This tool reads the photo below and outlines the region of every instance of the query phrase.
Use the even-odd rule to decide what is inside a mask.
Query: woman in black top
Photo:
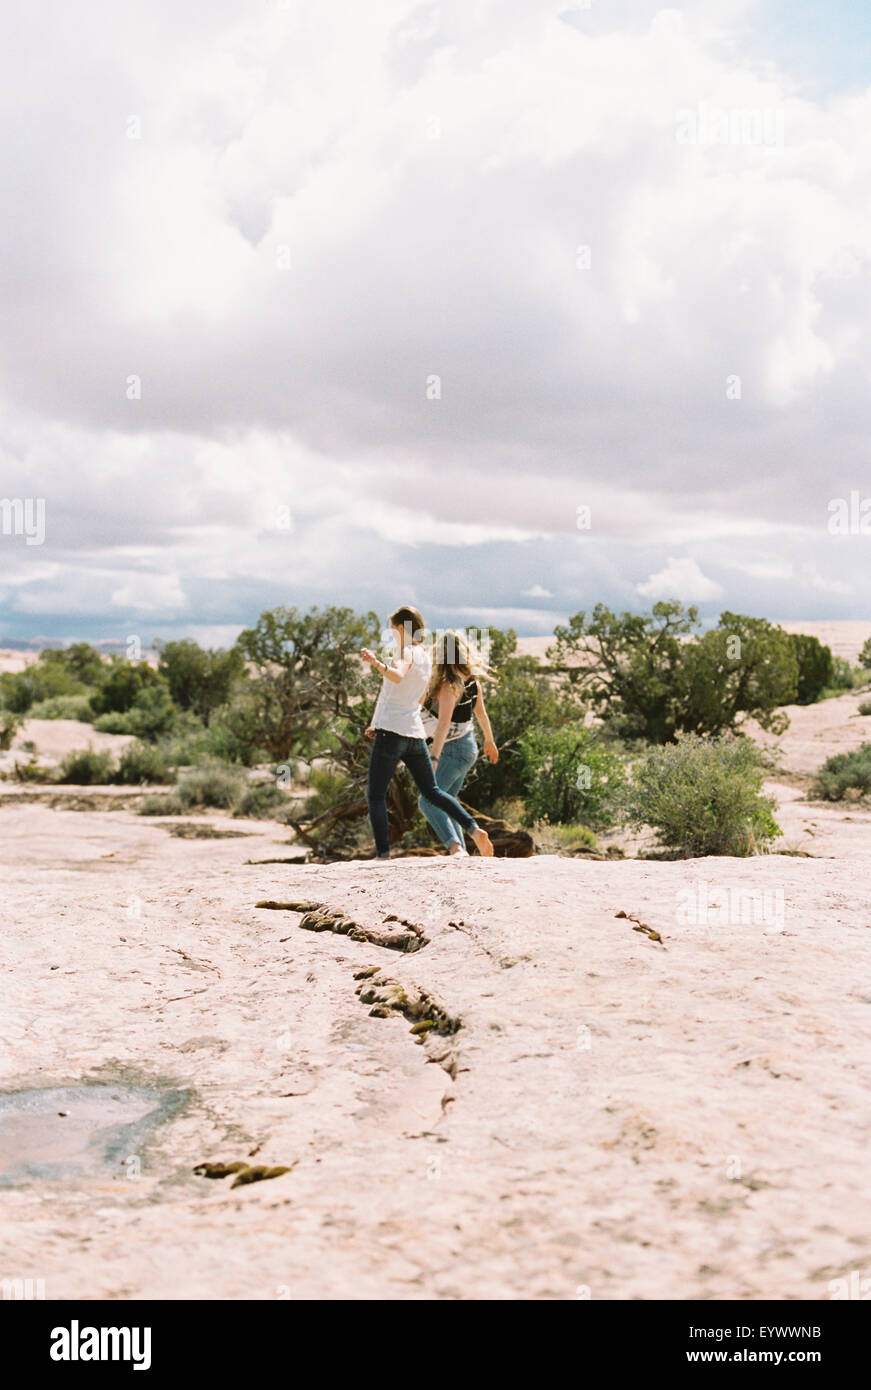
[[[473,714],[484,732],[484,754],[495,764],[499,755],[485,707],[480,679],[484,667],[462,633],[450,632],[437,636],[432,678],[422,704],[422,715],[426,732],[431,739],[430,753],[438,786],[456,798],[479,754],[474,732]],[[447,814],[421,794],[419,806],[437,836],[452,855],[466,855],[463,828]]]

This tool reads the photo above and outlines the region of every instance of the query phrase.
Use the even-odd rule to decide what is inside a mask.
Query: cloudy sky
[[[0,566],[0,640],[193,636],[223,645],[268,606],[343,603],[362,610],[416,601],[432,624],[483,622],[533,634],[598,601],[639,611],[661,596],[696,602],[707,619],[726,607],[778,619],[871,617],[871,534],[862,534],[863,501],[871,496],[869,381],[871,354],[871,9],[852,0],[693,0],[668,10],[650,0],[441,0],[136,0],[8,0],[0,56],[0,313]],[[850,505],[845,535],[832,531],[837,498]]]

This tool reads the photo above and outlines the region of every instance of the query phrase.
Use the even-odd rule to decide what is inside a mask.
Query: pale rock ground
[[[866,807],[804,801],[809,775],[829,752],[871,739],[871,721],[855,715],[857,696],[792,711],[793,727],[780,741],[786,774],[771,777],[786,848],[813,854],[676,862],[571,860],[544,856],[524,861],[391,860],[320,867],[245,862],[294,855],[281,826],[214,815],[197,819],[248,837],[185,841],[131,810],[126,789],[101,792],[99,811],[52,809],[46,789],[0,782],[4,869],[0,1090],[70,1084],[81,1078],[169,1086],[190,1094],[141,1154],[142,1173],[0,1188],[0,1278],[44,1278],[48,1297],[504,1299],[812,1299],[829,1297],[829,1281],[855,1270],[871,1276],[871,1207],[867,1183],[871,1116],[871,815]],[[299,927],[299,913],[255,909],[259,899],[322,900],[376,930],[392,912],[421,926],[429,943],[413,955]],[[404,1017],[373,1018],[355,992],[354,973],[372,964],[462,1022],[454,1038],[417,1041]],[[198,1161],[243,1159],[256,1148],[252,1162],[296,1165],[283,1177],[237,1189],[192,1175]],[[692,920],[698,893],[731,902],[730,920]],[[633,930],[617,911],[635,914],[663,935],[662,945]]]

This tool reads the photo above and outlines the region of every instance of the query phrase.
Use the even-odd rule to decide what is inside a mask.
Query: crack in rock
[[[425,936],[421,927],[404,919],[399,919],[392,914],[384,919],[385,924],[397,923],[386,930],[363,926],[339,910],[322,903],[262,900],[256,904],[256,908],[299,912],[303,915],[299,925],[301,929],[319,932],[330,931],[347,936],[351,939],[406,953],[416,952],[429,944],[429,938]]]
[[[388,976],[381,974],[377,967],[369,967],[353,975],[359,982],[356,991],[362,1003],[370,1005],[369,1017],[387,1018],[398,1012],[412,1024],[411,1032],[419,1042],[426,1044],[430,1059],[438,1064],[455,1080],[457,1075],[459,1055],[454,1039],[462,1025],[461,1019],[451,1015],[425,991],[407,986]]]

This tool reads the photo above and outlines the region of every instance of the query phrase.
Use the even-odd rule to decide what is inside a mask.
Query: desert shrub
[[[487,813],[498,819],[505,820],[507,824],[515,827],[525,823],[528,815],[526,804],[521,797],[504,797],[493,802]]]
[[[191,639],[160,644],[159,671],[167,680],[172,700],[179,709],[193,712],[208,726],[214,711],[228,701],[233,684],[245,676],[245,662],[241,649],[219,650],[205,650]]]
[[[758,748],[742,736],[722,735],[709,740],[696,735],[684,735],[674,744],[652,748],[633,766],[631,784],[627,797],[628,822],[638,827],[647,824],[657,831],[661,844],[691,856],[714,855],[749,855],[766,847],[780,832],[773,815],[774,802],[760,793],[765,769]]]
[[[154,793],[144,796],[136,808],[138,814],[148,816],[178,815],[184,812],[186,808],[182,803],[177,792],[173,791],[169,793]]]
[[[830,684],[831,688],[839,691],[853,689],[856,682],[855,674],[849,661],[845,657],[837,656],[833,658],[833,676]]]
[[[311,820],[328,810],[342,798],[348,790],[349,780],[343,772],[331,768],[321,767],[312,769],[309,778],[310,794],[304,805],[304,819]]]
[[[90,697],[87,693],[78,695],[64,695],[51,697],[33,704],[28,711],[28,718],[50,720],[65,719],[88,723],[92,723],[94,718]]]
[[[39,764],[33,755],[27,762],[15,761],[12,775],[16,781],[28,783],[54,783],[57,779],[57,771],[55,767]]]
[[[172,775],[160,750],[149,744],[138,742],[128,746],[121,755],[114,781],[120,784],[131,785],[141,785],[165,783],[172,780]]]
[[[281,820],[291,804],[286,794],[274,780],[257,782],[245,791],[234,813],[235,815],[248,818]]]
[[[205,806],[227,809],[234,807],[240,799],[243,791],[243,779],[239,768],[213,762],[194,769],[183,776],[178,783],[177,792],[181,804],[186,807]]]
[[[858,749],[831,756],[818,771],[816,779],[816,792],[822,799],[836,801],[844,799],[848,791],[858,791],[862,796],[871,792],[871,743],[865,742]]]
[[[4,751],[9,749],[22,723],[21,716],[10,710],[0,710],[0,750]]]
[[[790,640],[793,646],[798,666],[798,677],[796,702],[803,705],[815,702],[821,698],[825,690],[833,684],[835,670],[832,653],[829,647],[824,645],[814,636],[803,634],[790,634]]]
[[[864,716],[871,715],[871,700],[861,701],[858,707],[858,713]]]
[[[625,780],[622,760],[616,751],[582,724],[552,730],[530,729],[519,739],[526,791],[526,824],[544,820],[565,824],[581,823],[592,829],[605,829],[615,823],[620,790]]]
[[[865,640],[858,659],[860,667],[871,671],[871,635]]]
[[[268,760],[268,752],[257,745],[256,740],[239,737],[235,729],[225,720],[223,708],[212,719],[208,727],[204,730],[203,747],[206,756],[213,759],[237,764],[248,767]]]
[[[101,732],[133,735],[139,738],[153,740],[172,729],[177,717],[177,712],[165,687],[161,686],[148,686],[139,692],[130,708],[124,711],[110,711],[95,718],[94,727]]]
[[[166,690],[165,683],[146,661],[132,663],[116,655],[105,669],[100,688],[90,697],[95,716],[111,713],[124,713],[133,707],[139,695],[148,688],[161,687]]]
[[[94,717],[93,722],[95,730],[102,733],[132,735],[133,731],[126,713],[116,712],[112,712]]]
[[[550,822],[538,822],[534,827],[534,836],[539,852],[547,854],[552,853],[566,855],[583,854],[597,850],[597,839],[595,834],[587,825],[577,825],[557,824]]]
[[[217,761],[247,766],[266,760],[267,756],[252,743],[239,740],[219,715],[214,717],[207,728],[197,716],[188,711],[182,711],[177,717],[170,730],[158,736],[158,743],[169,765],[189,767]]]
[[[96,751],[90,746],[83,750],[73,750],[65,756],[60,765],[57,776],[57,782],[78,785],[107,784],[113,782],[116,771],[111,751]]]
[[[5,672],[0,675],[0,703],[17,713],[26,714],[34,704],[59,696],[87,694],[87,688],[68,668],[50,658],[59,654],[43,652],[38,660],[31,662],[21,673]]]

